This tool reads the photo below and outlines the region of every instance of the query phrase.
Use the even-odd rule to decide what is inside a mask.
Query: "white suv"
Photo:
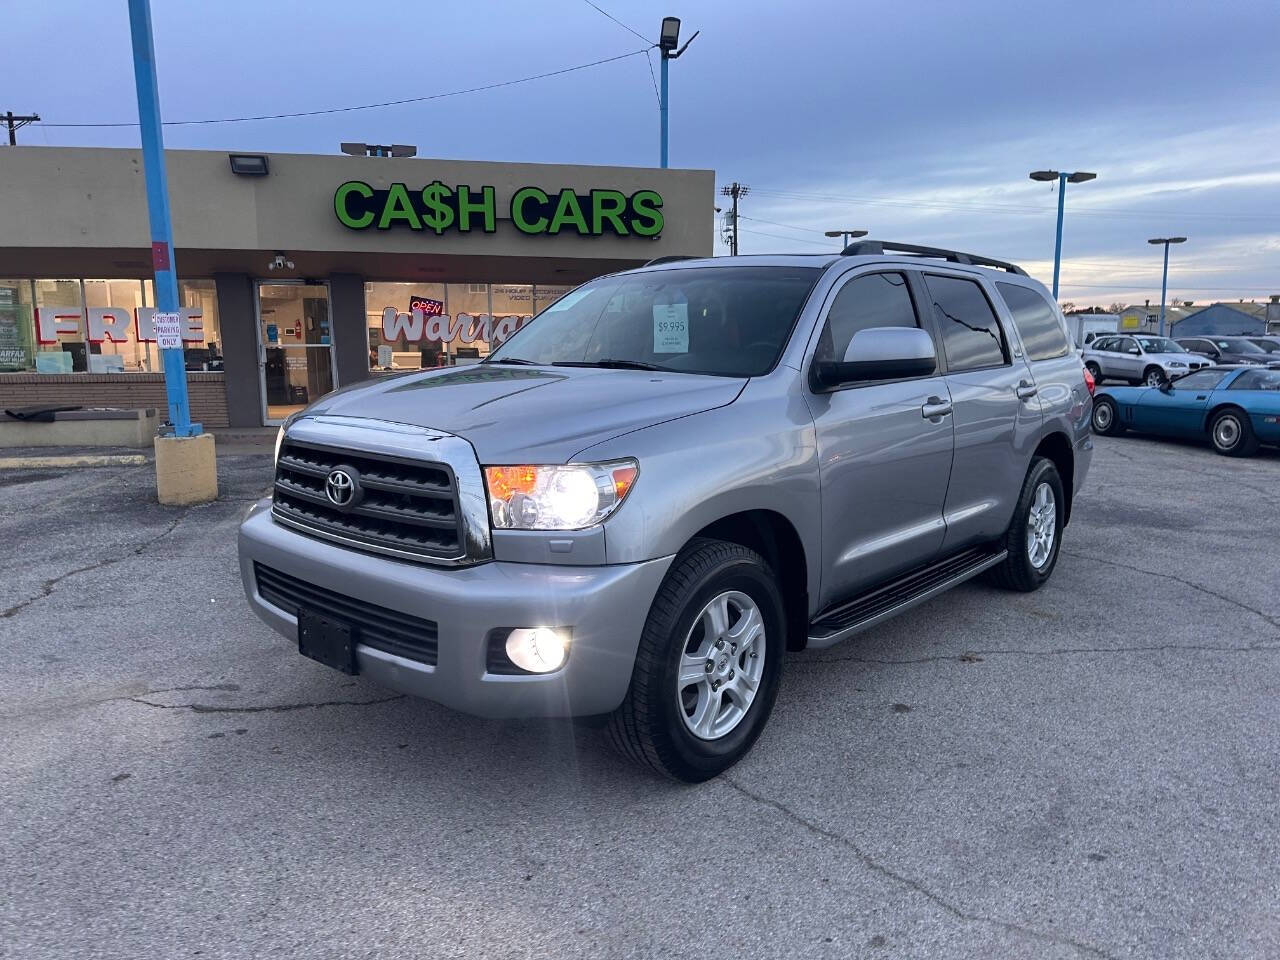
[[[1086,367],[1096,382],[1101,383],[1104,379],[1123,380],[1133,384],[1144,383],[1153,387],[1172,378],[1213,364],[1204,357],[1190,352],[1170,338],[1146,335],[1118,335],[1098,338],[1086,346],[1082,355]]]

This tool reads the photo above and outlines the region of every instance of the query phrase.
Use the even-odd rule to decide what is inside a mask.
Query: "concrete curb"
[[[0,457],[0,469],[31,469],[124,466],[140,466],[148,463],[148,458],[141,454],[123,454],[119,455],[80,455]]]

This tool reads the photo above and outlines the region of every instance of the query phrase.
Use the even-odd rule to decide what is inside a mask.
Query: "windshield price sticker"
[[[182,349],[182,329],[180,313],[175,312],[156,312],[153,321],[154,333],[159,349]]]
[[[653,315],[653,332],[654,340],[653,353],[660,354],[688,353],[689,347],[688,309],[686,303],[673,303],[669,304],[655,304],[652,309]]]

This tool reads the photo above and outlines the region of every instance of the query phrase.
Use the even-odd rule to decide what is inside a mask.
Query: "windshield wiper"
[[[497,359],[487,358],[482,362],[490,364],[521,365],[538,365],[533,361],[517,357],[502,357]]]
[[[594,367],[610,369],[626,369],[652,371],[673,372],[672,368],[640,361],[621,359],[604,358],[599,360],[591,361],[555,361],[552,366],[579,367]]]

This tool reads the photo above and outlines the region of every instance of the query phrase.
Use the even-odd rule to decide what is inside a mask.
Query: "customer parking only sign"
[[[176,312],[157,312],[153,318],[154,333],[159,349],[182,349],[182,326],[180,314]]]

